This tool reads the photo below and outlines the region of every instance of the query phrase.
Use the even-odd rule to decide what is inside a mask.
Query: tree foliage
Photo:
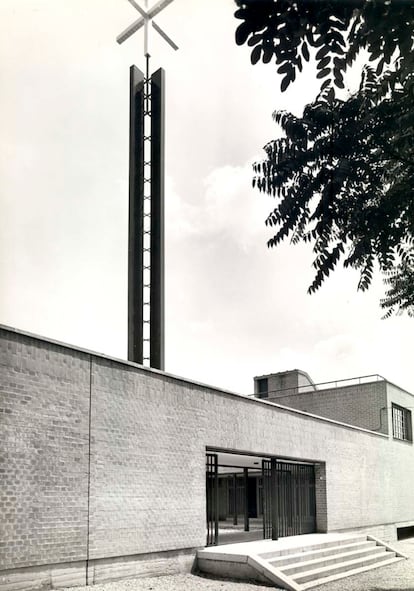
[[[414,279],[414,265],[411,257],[411,262],[407,261],[398,265],[388,272],[384,280],[387,287],[385,298],[381,300],[381,307],[387,311],[385,317],[391,316],[395,310],[402,312],[406,312],[409,316],[414,317],[414,293],[413,289]]]
[[[282,92],[295,80],[297,73],[302,71],[303,63],[310,60],[309,48],[314,48],[319,72],[317,78],[326,79],[321,88],[324,89],[332,80],[337,87],[344,88],[343,75],[362,49],[368,50],[370,61],[378,60],[377,74],[381,74],[397,52],[400,74],[410,75],[413,69],[414,59],[412,51],[414,13],[412,0],[235,0],[239,7],[234,16],[243,21],[236,30],[236,43],[240,45],[247,43],[252,48],[251,60],[254,65],[261,59],[267,64],[275,57],[278,73],[283,75],[281,86]]]
[[[359,289],[368,289],[376,264],[385,275],[387,290],[381,305],[388,315],[402,310],[414,315],[414,51],[414,11],[411,2],[367,0],[330,1],[322,0],[258,0],[254,2],[235,0],[239,7],[235,14],[242,22],[236,30],[236,43],[252,46],[251,60],[253,64],[262,59],[266,64],[275,58],[283,92],[294,81],[303,64],[314,56],[321,85],[314,103],[305,106],[302,118],[286,112],[276,111],[273,116],[286,136],[265,145],[266,159],[254,165],[253,185],[277,198],[277,205],[266,221],[276,232],[267,244],[272,247],[289,237],[293,243],[308,242],[313,243],[315,278],[308,291],[313,293],[341,260],[346,267],[352,267],[360,271]],[[344,76],[362,49],[368,53],[369,63],[363,70],[358,91],[344,99],[339,97],[337,90],[344,88]]]

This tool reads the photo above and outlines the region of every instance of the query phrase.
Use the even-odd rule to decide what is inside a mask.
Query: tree
[[[387,291],[381,305],[387,316],[403,310],[414,316],[414,72],[414,11],[411,2],[367,0],[330,1],[322,0],[263,0],[249,1],[235,0],[239,7],[234,16],[242,20],[236,31],[236,43],[252,46],[251,61],[270,63],[274,57],[281,79],[281,90],[285,91],[312,55],[316,61],[321,86],[315,100],[304,108],[302,118],[289,113],[277,111],[272,115],[286,136],[265,145],[266,159],[254,165],[253,185],[277,198],[277,205],[265,222],[277,231],[267,244],[272,248],[288,237],[294,243],[313,242],[315,277],[308,291],[313,293],[340,261],[360,271],[359,289],[368,289],[376,264],[385,277]],[[363,69],[358,92],[340,98],[346,72],[362,50],[367,52],[369,64]]]

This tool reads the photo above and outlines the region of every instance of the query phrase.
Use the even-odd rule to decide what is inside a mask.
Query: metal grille
[[[262,460],[262,492],[263,514],[263,535],[264,539],[272,538],[272,517],[271,508],[272,510],[271,501],[272,497],[271,460]]]
[[[277,473],[278,521],[278,536],[285,536],[305,534],[314,532],[316,527],[315,477],[313,465],[278,462],[276,467]]]
[[[218,544],[219,507],[218,502],[219,497],[218,492],[218,465],[217,454],[212,454],[206,453],[206,501],[207,523],[207,536],[206,545],[209,546]]]
[[[314,466],[305,464],[289,463],[273,460],[262,460],[263,491],[263,534],[265,539],[269,538],[276,539],[280,537],[313,533],[316,528],[316,507]]]

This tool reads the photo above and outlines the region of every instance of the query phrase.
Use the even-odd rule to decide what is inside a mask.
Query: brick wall
[[[346,386],[329,389],[324,389],[301,393],[291,392],[286,393],[280,392],[268,398],[277,404],[284,405],[314,414],[382,433],[388,433],[386,381],[376,381],[357,385]]]
[[[316,526],[317,532],[322,533],[328,532],[328,520],[327,501],[326,478],[326,467],[325,463],[319,463],[315,465],[315,484],[316,518]]]
[[[6,485],[2,491],[2,508],[6,519],[1,537],[0,580],[11,580],[10,568],[51,564],[69,566],[73,564],[79,579],[79,560],[88,560],[92,580],[103,580],[104,573],[145,572],[144,556],[157,556],[153,564],[166,564],[167,550],[172,555],[205,545],[205,448],[215,448],[317,462],[318,528],[330,531],[359,528],[376,529],[400,522],[414,522],[414,513],[411,495],[414,485],[413,447],[378,433],[370,433],[279,407],[271,403],[227,393],[171,376],[1,329],[0,339],[1,405],[3,464]]]
[[[1,485],[0,508],[1,513],[0,564],[1,569],[37,564],[54,563],[84,559],[86,555],[88,458],[89,359],[85,354],[53,345],[41,343],[12,332],[1,331],[0,346],[0,413]]]
[[[185,383],[102,359],[96,359],[93,367],[90,529],[90,557],[95,558],[200,546],[204,543],[205,461],[205,448],[203,444],[205,409],[200,407],[200,394]]]

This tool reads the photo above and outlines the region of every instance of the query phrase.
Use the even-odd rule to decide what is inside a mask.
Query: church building
[[[98,583],[118,578],[189,571],[195,566],[197,551],[210,546],[219,547],[229,543],[321,533],[364,533],[391,542],[414,531],[414,462],[412,428],[413,395],[377,375],[317,385],[300,369],[253,378],[255,396],[238,395],[133,363],[109,357],[3,326],[0,330],[1,444],[1,496],[0,590],[50,588]]]

